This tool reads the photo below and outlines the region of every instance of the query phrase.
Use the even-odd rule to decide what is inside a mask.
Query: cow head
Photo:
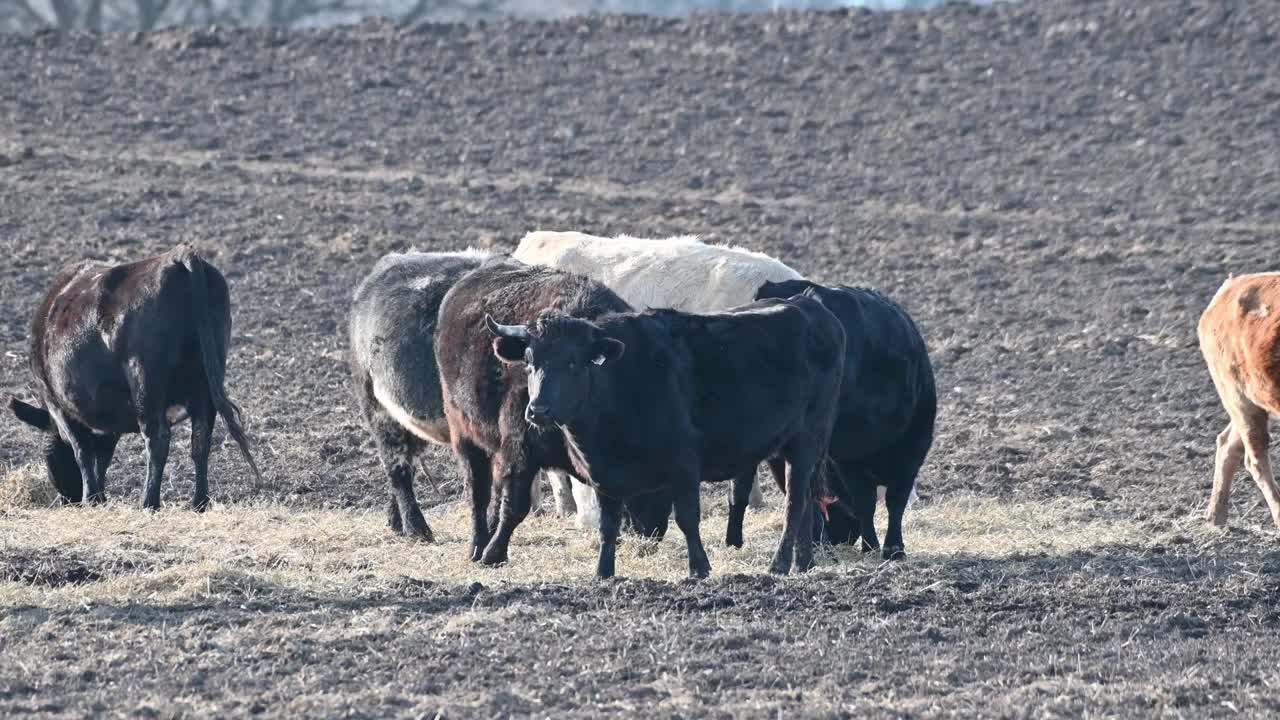
[[[83,480],[71,446],[62,439],[52,418],[47,410],[12,398],[10,404],[11,410],[19,420],[42,431],[45,435],[45,461],[47,474],[52,484],[66,502],[79,503],[83,496]]]
[[[756,291],[754,300],[759,300],[771,298],[784,299],[799,295],[813,285],[810,281],[802,280],[767,281]]]
[[[565,425],[573,422],[588,403],[593,376],[622,355],[625,345],[619,340],[609,337],[594,323],[558,313],[544,313],[530,326],[499,324],[486,314],[486,326],[494,335],[493,350],[499,361],[509,365],[524,365],[528,376],[529,401],[525,411],[525,419],[534,426]]]

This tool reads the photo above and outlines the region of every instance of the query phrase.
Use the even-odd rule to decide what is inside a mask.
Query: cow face
[[[755,300],[759,300],[771,298],[785,299],[802,293],[813,284],[806,280],[787,280],[778,282],[767,281],[755,292]]]
[[[83,495],[83,480],[72,449],[60,436],[48,411],[13,398],[10,403],[11,409],[19,420],[45,433],[45,461],[47,474],[52,484],[66,502],[79,503]]]
[[[528,375],[529,401],[525,411],[525,419],[534,426],[568,425],[577,419],[589,400],[593,375],[620,357],[625,347],[621,341],[609,337],[597,326],[584,320],[562,316],[543,316],[532,327],[500,325],[486,314],[486,325],[495,336],[492,350],[503,364],[524,366]]]

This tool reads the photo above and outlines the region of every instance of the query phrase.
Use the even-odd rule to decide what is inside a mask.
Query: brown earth
[[[294,523],[321,511],[375,512],[384,499],[381,471],[349,398],[344,317],[352,287],[383,252],[408,248],[510,247],[531,228],[656,235],[692,232],[769,251],[819,281],[871,284],[902,300],[927,334],[942,388],[938,438],[920,479],[921,511],[984,498],[1017,508],[1076,501],[1087,517],[1062,533],[1124,526],[1128,541],[1076,536],[1074,548],[991,553],[983,530],[890,567],[854,558],[804,579],[718,571],[705,583],[645,577],[599,585],[552,568],[541,582],[476,569],[473,583],[425,571],[353,589],[227,582],[176,599],[131,592],[78,603],[70,591],[183,563],[181,553],[141,534],[120,536],[146,550],[121,554],[36,532],[44,512],[73,525],[85,510],[14,510],[0,516],[0,710],[0,714],[464,716],[535,715],[1014,717],[1267,716],[1280,711],[1280,552],[1255,486],[1237,480],[1230,531],[1203,528],[1215,434],[1226,423],[1195,343],[1196,318],[1225,276],[1271,268],[1280,215],[1280,7],[1271,2],[1053,1],[887,14],[861,12],[394,27],[378,23],[318,31],[179,30],[102,38],[45,34],[0,37],[0,394],[29,395],[25,342],[31,310],[58,265],[84,256],[128,260],[190,239],[224,271],[232,286],[235,324],[228,390],[244,407],[266,482],[256,489],[219,425],[210,483],[222,513],[264,502]],[[0,465],[30,477],[39,439],[6,413],[0,419]],[[141,443],[123,442],[108,490],[140,515]],[[174,446],[161,514],[183,518],[191,481],[184,427]],[[429,505],[458,499],[450,457],[440,451]],[[536,563],[538,545],[515,547],[511,563]],[[245,572],[265,571],[272,559],[244,560]]]

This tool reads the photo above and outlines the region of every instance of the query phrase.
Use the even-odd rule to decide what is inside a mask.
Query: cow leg
[[[214,420],[214,410],[206,389],[193,393],[194,397],[189,400],[187,409],[190,420],[191,441],[190,454],[194,467],[195,476],[192,506],[195,511],[204,512],[209,506],[208,479],[208,469]]]
[[[542,504],[544,496],[543,481],[543,477],[544,473],[535,473],[530,489],[530,514],[536,516],[540,516],[544,514]]]
[[[786,478],[786,512],[783,531],[777,550],[770,566],[770,573],[786,574],[791,570],[794,556],[795,569],[799,572],[807,571],[813,564],[812,522],[815,509],[810,492],[811,478],[818,454],[810,448],[793,448],[787,459]]]
[[[1280,492],[1275,481],[1269,456],[1269,440],[1268,417],[1266,411],[1259,408],[1253,410],[1246,415],[1240,430],[1245,451],[1245,466],[1262,493],[1271,513],[1274,525],[1280,529]]]
[[[160,493],[164,470],[169,455],[171,430],[164,413],[153,413],[148,414],[141,424],[143,428],[143,439],[147,454],[147,473],[143,504],[143,509],[156,510],[160,509]]]
[[[674,508],[677,525],[685,536],[687,547],[690,578],[706,578],[710,573],[710,564],[700,536],[700,486],[696,476],[684,483],[684,488],[675,499]],[[741,524],[739,519],[739,544],[741,541]],[[754,467],[752,473],[750,482],[754,480]]]
[[[577,515],[576,524],[581,529],[601,528],[601,511],[597,493],[592,487],[572,476],[570,480],[572,493],[576,504]]]
[[[94,463],[96,481],[101,491],[105,494],[106,476],[107,469],[113,458],[120,436],[113,434],[95,436]]]
[[[163,390],[169,385],[165,375],[144,366],[140,357],[132,357],[128,360],[125,374],[129,387],[147,455],[147,471],[142,505],[144,509],[157,510],[161,507],[160,493],[164,470],[169,454],[171,430],[166,414],[168,403]]]
[[[776,486],[780,493],[786,494],[786,460],[780,457],[775,457],[768,460],[768,465]]]
[[[874,515],[877,504],[878,491],[875,479],[863,471],[853,474],[852,485],[849,489],[852,494],[853,511],[858,527],[858,532],[861,539],[860,546],[863,553],[872,552],[880,548],[874,521]]]
[[[600,545],[596,575],[597,579],[606,579],[611,578],[615,575],[616,553],[616,548],[621,526],[622,504],[620,500],[615,498],[604,496],[596,492],[597,498],[597,506],[599,511]]]
[[[491,536],[487,519],[492,493],[492,478],[491,461],[487,453],[475,444],[464,439],[455,437],[454,448],[471,502],[472,528],[472,538],[470,555],[471,561],[478,561]]]
[[[1234,423],[1229,423],[1225,429],[1217,436],[1214,477],[1208,512],[1208,520],[1213,526],[1221,527],[1226,525],[1229,511],[1229,498],[1234,478],[1244,460],[1244,443]]]
[[[756,468],[753,467],[734,476],[731,486],[731,495],[728,509],[729,513],[725,540],[726,546],[740,548],[744,545],[743,528],[745,515],[749,502],[748,496],[755,490],[759,490],[756,481]]]
[[[388,525],[395,533],[406,535],[412,539],[428,542],[434,542],[434,535],[421,510],[414,491],[416,440],[408,436],[407,432],[394,423],[377,423],[374,433],[381,463],[387,475],[389,496],[388,509]]]
[[[577,512],[577,505],[572,491],[570,478],[566,473],[552,470],[545,470],[545,476],[552,489],[556,507],[556,516],[567,517]]]
[[[521,450],[504,450],[495,457],[493,475],[500,478],[503,489],[498,524],[481,557],[481,564],[491,566],[505,564],[508,559],[509,544],[515,529],[529,515],[533,483],[537,476],[537,468],[530,467]]]
[[[755,509],[760,509],[764,507],[764,503],[761,485],[756,479],[756,475],[753,469],[749,486],[749,492],[748,507]]]
[[[902,518],[910,497],[911,485],[898,483],[887,487],[885,499],[888,517],[888,522],[882,554],[884,560],[900,560],[906,557],[902,531]]]

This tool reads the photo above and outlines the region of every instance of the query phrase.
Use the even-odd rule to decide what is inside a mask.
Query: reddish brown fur
[[[1258,273],[1228,279],[1220,288],[1200,318],[1198,332],[1201,350],[1218,393],[1230,420],[1226,428],[1218,435],[1213,486],[1208,512],[1208,521],[1217,526],[1225,525],[1228,513],[1227,502],[1234,477],[1243,463],[1263,493],[1276,526],[1280,529],[1280,498],[1269,458],[1269,415],[1280,415],[1280,273]]]

